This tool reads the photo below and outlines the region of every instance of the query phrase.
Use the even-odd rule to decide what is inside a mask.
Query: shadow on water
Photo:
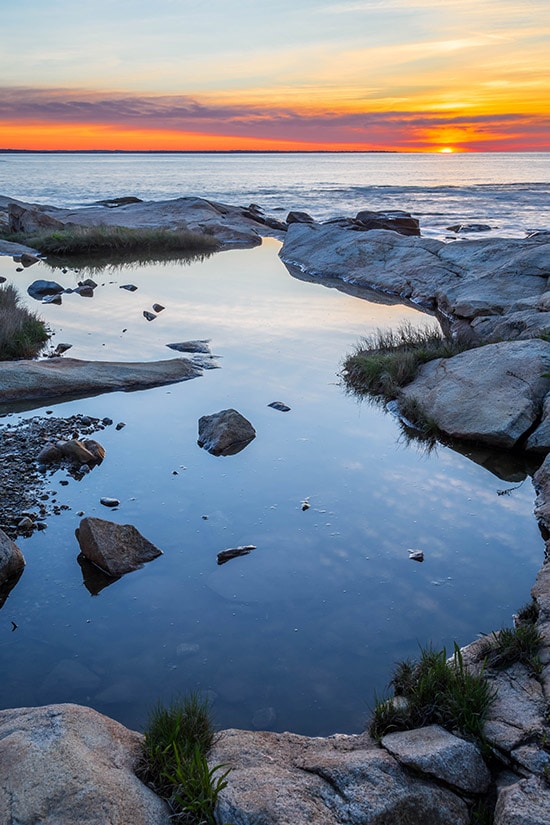
[[[42,262],[54,273],[60,270],[76,271],[79,275],[87,277],[110,273],[116,273],[152,265],[175,265],[187,266],[205,261],[218,253],[218,251],[182,254],[171,252],[164,254],[157,252],[151,253],[114,253],[93,255],[63,256],[48,255]]]

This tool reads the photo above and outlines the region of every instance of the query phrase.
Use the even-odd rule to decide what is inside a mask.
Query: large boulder
[[[548,825],[550,808],[550,786],[544,778],[531,777],[502,787],[499,791],[494,816],[494,825]]]
[[[416,378],[402,390],[399,401],[402,410],[413,404],[424,418],[450,437],[480,442],[497,447],[507,448],[515,447],[541,417],[544,399],[550,390],[550,343],[540,340],[497,343],[466,351],[448,359],[437,359],[422,366]]]
[[[117,577],[140,568],[146,563],[162,555],[162,551],[140,534],[138,530],[132,525],[121,525],[94,517],[85,517],[81,521],[79,526],[75,532],[82,554],[90,561],[107,574],[113,577]]]
[[[22,553],[14,542],[0,529],[0,586],[5,584],[11,580],[18,578],[21,574],[25,565],[25,560]]]
[[[380,748],[366,735],[352,736],[338,735],[327,738],[309,738],[288,733],[257,732],[229,730],[221,734],[210,760],[213,765],[224,764],[231,768],[226,788],[220,794],[216,814],[218,823],[233,822],[245,825],[334,825],[354,823],[358,825],[446,825],[466,825],[469,821],[467,806],[459,797],[449,790],[438,787],[403,769],[392,756]]]
[[[87,361],[62,357],[55,357],[39,361],[28,360],[0,362],[0,385],[2,389],[2,402],[45,399],[68,395],[75,396],[93,395],[102,392],[136,390],[178,382],[202,375],[201,367],[187,358],[181,358],[148,362],[115,362]]]
[[[201,416],[198,426],[199,431],[198,444],[213,455],[230,455],[238,453],[243,449],[255,438],[256,432],[251,423],[235,409],[227,409],[211,415]]]
[[[170,819],[166,804],[136,777],[134,768],[139,757],[143,737],[92,709],[70,704],[33,708],[21,708],[0,711],[0,822],[12,825],[75,825],[130,825],[169,825]]]

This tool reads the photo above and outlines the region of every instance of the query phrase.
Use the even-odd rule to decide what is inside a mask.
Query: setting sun
[[[452,153],[454,152],[453,148],[449,147],[445,147],[441,149],[440,148],[440,153]]]

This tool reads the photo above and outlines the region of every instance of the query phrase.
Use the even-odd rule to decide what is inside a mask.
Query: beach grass
[[[65,256],[118,254],[129,253],[151,253],[155,252],[189,254],[205,254],[215,252],[219,247],[218,241],[210,235],[182,229],[150,228],[134,228],[115,226],[100,225],[98,226],[76,226],[39,233],[13,233],[2,236],[7,240],[25,244],[47,255]]]
[[[140,778],[160,796],[166,800],[170,808],[172,821],[194,825],[215,825],[214,810],[218,796],[227,783],[226,778],[229,772],[225,765],[209,766],[208,756],[215,742],[216,734],[211,720],[208,702],[202,699],[194,692],[182,698],[177,699],[167,706],[159,703],[151,711],[146,729],[141,762],[137,772]]]
[[[468,671],[463,662],[461,651],[455,642],[453,657],[449,660],[445,649],[437,651],[430,647],[422,649],[418,661],[405,660],[397,664],[390,684],[394,691],[394,697],[386,700],[377,700],[369,729],[372,736],[378,740],[388,733],[417,728],[436,723],[450,731],[458,730],[465,736],[484,746],[483,725],[488,711],[495,700],[495,690],[483,673],[477,675]]]
[[[436,324],[417,329],[407,322],[396,330],[378,331],[360,341],[353,352],[346,359],[343,366],[343,376],[348,388],[357,394],[379,396],[388,401],[397,398],[400,389],[414,379],[421,365],[437,358],[448,358],[468,348],[459,342],[447,339]]]
[[[0,361],[32,358],[36,356],[49,338],[49,333],[46,326],[39,316],[22,305],[16,288],[10,284],[0,287]]]

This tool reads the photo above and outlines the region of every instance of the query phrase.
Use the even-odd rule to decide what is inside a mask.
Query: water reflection
[[[254,250],[226,252],[188,266],[152,265],[102,275],[92,301],[68,294],[61,306],[40,306],[57,339],[71,343],[73,357],[124,360],[172,358],[168,343],[209,339],[221,367],[194,380],[137,393],[116,393],[41,407],[32,414],[68,416],[78,413],[127,424],[102,431],[105,461],[78,483],[59,469],[46,482],[52,497],[72,508],[49,519],[47,529],[19,542],[27,561],[25,574],[11,593],[0,616],[0,704],[7,706],[69,700],[87,703],[137,728],[154,702],[190,688],[210,692],[219,725],[249,727],[263,718],[270,727],[314,734],[360,730],[375,693],[382,694],[396,659],[417,654],[418,645],[464,643],[507,622],[527,597],[544,550],[532,513],[533,494],[529,480],[509,495],[499,495],[504,482],[485,469],[493,456],[465,456],[443,444],[429,455],[415,442],[404,443],[396,419],[346,394],[340,380],[341,361],[357,339],[377,329],[427,321],[414,307],[377,304],[291,277],[277,258],[278,244],[270,242]],[[116,497],[122,504],[109,518],[134,525],[165,552],[153,568],[142,569],[106,588],[77,563],[76,513],[102,516],[101,497]],[[255,427],[257,438],[236,456],[216,457],[197,447],[197,422],[202,415],[226,408],[237,408]],[[31,273],[16,273],[13,262],[0,260],[0,271],[25,293]],[[216,563],[220,551],[250,544],[257,549],[222,566]],[[530,469],[496,464],[500,476],[514,479]],[[158,301],[167,308],[148,324],[140,313]],[[408,560],[410,547],[424,551],[423,565]],[[267,406],[276,398],[292,409],[283,415]],[[139,288],[133,293],[118,288],[130,279]],[[31,414],[14,412],[6,421]]]

